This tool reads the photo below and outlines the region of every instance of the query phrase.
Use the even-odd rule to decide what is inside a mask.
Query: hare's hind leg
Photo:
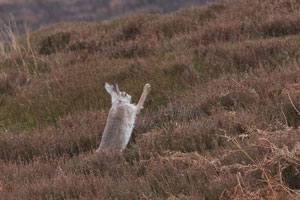
[[[137,112],[138,114],[142,108],[143,110],[143,106],[147,96],[149,93],[151,89],[151,85],[148,83],[146,84],[145,84],[142,95],[141,96],[137,105],[136,104]]]

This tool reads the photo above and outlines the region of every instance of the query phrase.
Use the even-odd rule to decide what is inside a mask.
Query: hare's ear
[[[118,93],[119,95],[120,91],[119,88],[117,84],[113,83],[113,85],[112,83],[114,91]]]
[[[107,92],[112,95],[115,93],[118,93],[118,87],[114,84],[111,85],[111,84],[105,82],[105,86],[104,86]]]

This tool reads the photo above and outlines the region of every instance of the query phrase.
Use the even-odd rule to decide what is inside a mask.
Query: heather
[[[147,14],[121,17],[101,22],[81,22],[61,23],[41,29],[18,38],[8,29],[3,29],[2,34],[11,39],[9,43],[0,43],[0,196],[4,199],[237,199],[298,199],[300,186],[299,132],[300,58],[300,2],[291,0],[264,1],[256,0],[236,0],[211,3],[206,6],[184,9],[168,14]],[[138,116],[130,143],[121,156],[110,153],[99,155],[94,153],[99,144],[110,106],[110,98],[104,89],[104,82],[117,82],[121,89],[132,95],[133,101],[137,102],[144,84],[149,82],[152,88],[142,113]]]

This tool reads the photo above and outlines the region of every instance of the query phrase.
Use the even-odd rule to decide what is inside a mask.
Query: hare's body
[[[127,145],[131,136],[135,121],[137,115],[143,107],[143,104],[146,98],[146,97],[150,90],[150,85],[148,84],[145,85],[143,93],[138,104],[137,105],[131,104],[131,96],[126,94],[125,92],[120,92],[117,85],[110,85],[106,83],[105,87],[107,91],[111,94],[112,98],[112,106],[109,112],[107,121],[102,137],[100,145],[97,151],[105,150],[122,151]]]
[[[133,128],[136,116],[136,110],[135,106],[128,104],[124,104],[116,102],[112,107],[109,112],[107,121],[106,126],[104,130],[100,146],[100,149],[112,149],[121,150],[125,148],[129,141]]]

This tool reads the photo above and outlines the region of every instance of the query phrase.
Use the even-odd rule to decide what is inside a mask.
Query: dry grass
[[[21,38],[14,38],[11,44],[1,45],[0,78],[0,172],[0,196],[6,199],[236,199],[299,199],[300,181],[299,139],[300,81],[299,55],[300,33],[297,21],[300,9],[299,1],[286,0],[270,1],[248,0],[213,3],[205,7],[186,9],[166,15],[153,14],[119,18],[99,23],[62,23],[36,31]],[[97,156],[94,151],[99,145],[111,100],[102,87],[105,81],[117,83],[137,100],[145,82],[150,82],[153,88],[143,111],[137,120],[131,141],[122,156],[110,155]]]

